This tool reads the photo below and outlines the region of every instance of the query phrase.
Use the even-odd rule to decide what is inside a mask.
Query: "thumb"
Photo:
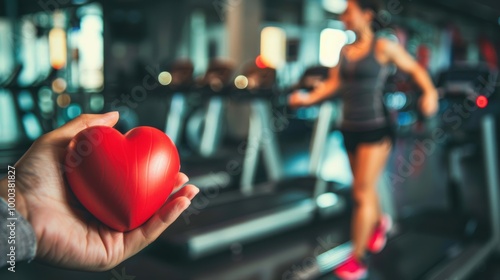
[[[83,114],[77,117],[69,122],[47,134],[48,138],[56,141],[59,140],[67,140],[73,138],[76,134],[85,129],[92,126],[107,126],[112,127],[117,123],[119,116],[118,112],[115,111],[104,114]]]

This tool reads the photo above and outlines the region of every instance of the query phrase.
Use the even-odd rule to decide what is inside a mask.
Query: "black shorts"
[[[394,145],[395,139],[395,133],[392,127],[387,126],[382,128],[366,131],[353,131],[341,130],[344,138],[344,144],[348,152],[355,152],[358,146],[362,143],[375,143],[380,141],[387,137]]]

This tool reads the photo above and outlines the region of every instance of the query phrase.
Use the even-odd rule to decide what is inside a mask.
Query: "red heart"
[[[180,167],[179,155],[175,146],[168,136],[160,130],[150,127],[136,127],[124,135],[113,128],[102,126],[94,126],[86,129],[77,134],[70,143],[65,162],[65,173],[70,186],[77,198],[89,212],[102,222],[112,228],[119,231],[127,231],[138,227],[148,220],[165,202],[173,190]]]

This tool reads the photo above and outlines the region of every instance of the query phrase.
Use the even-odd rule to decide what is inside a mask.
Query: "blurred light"
[[[0,77],[4,78],[10,74],[11,70],[14,66],[14,60],[15,58],[12,54],[11,56],[14,43],[14,34],[11,29],[10,22],[6,21],[0,21],[0,34],[2,34],[2,39],[0,42],[0,57],[0,61],[3,61],[0,64]],[[21,34],[25,35],[22,29]],[[3,38],[8,38],[4,40]]]
[[[344,185],[348,185],[352,184],[353,179],[352,170],[351,170],[347,153],[345,149],[343,136],[341,132],[336,130],[329,134],[327,141],[326,147],[329,147],[325,153],[324,160],[321,166],[320,175],[321,178],[327,181],[333,181]]]
[[[81,19],[81,30],[91,31],[96,33],[101,32],[102,32],[103,28],[103,23],[102,18],[95,13],[90,13],[86,15]]]
[[[342,14],[345,10],[347,6],[347,1],[345,0],[324,0],[322,1],[323,7],[324,9],[332,13],[338,14]]]
[[[326,28],[321,32],[320,37],[320,56],[319,60],[321,65],[329,67],[333,67],[337,65],[339,61],[340,53],[342,47],[346,44],[347,40],[347,36],[345,32],[341,30],[337,29]]]
[[[284,162],[284,169],[287,175],[292,176],[307,176],[308,174],[309,160],[309,153],[304,151],[304,152],[295,153],[295,154],[288,156]]]
[[[251,78],[249,78],[248,81],[248,85],[247,87],[251,89],[256,88],[258,84],[258,83],[255,77]]]
[[[57,97],[57,105],[62,108],[66,108],[70,103],[71,102],[71,98],[69,94],[62,94]]]
[[[331,19],[327,20],[327,25],[322,28],[327,28],[338,29],[345,30],[345,25],[342,21],[338,20]]]
[[[27,113],[29,114],[24,115],[22,119],[23,125],[25,129],[26,135],[27,135],[29,139],[34,140],[39,137],[41,136],[42,132],[40,124],[38,120],[32,113]]]
[[[97,93],[96,94],[92,94],[90,98],[90,107],[91,111],[96,112],[100,112],[104,107],[104,99],[102,95]]]
[[[102,6],[99,4],[95,2],[82,6],[77,9],[77,15],[79,18],[83,17],[87,15],[97,15],[102,16]]]
[[[19,120],[18,115],[15,109],[15,101],[13,95],[8,91],[0,88],[0,145],[15,143],[21,137],[21,133],[18,127]]]
[[[23,90],[17,95],[19,105],[22,111],[29,111],[33,109],[34,105],[34,102],[32,97],[29,91]]]
[[[258,56],[257,57],[255,61],[256,66],[262,69],[265,68],[267,68],[267,66],[260,55]]]
[[[247,77],[244,76],[244,75],[240,75],[236,77],[234,81],[235,86],[239,89],[245,89],[248,85],[249,82],[248,81]]]
[[[52,21],[53,27],[62,29],[65,27],[66,17],[65,13],[61,10],[55,10],[53,14],[52,15]]]
[[[476,100],[476,104],[480,109],[485,108],[488,104],[488,99],[484,96],[480,95],[482,96],[478,96]]]
[[[66,114],[69,119],[73,119],[78,116],[82,113],[82,110],[80,105],[74,103],[67,107],[66,112]]]
[[[59,94],[64,92],[66,90],[67,86],[67,82],[62,78],[56,78],[52,83],[52,89],[54,92]]]
[[[211,80],[209,85],[212,90],[216,92],[219,92],[224,86],[224,85],[220,79],[216,78],[215,78]]]
[[[100,90],[103,86],[104,81],[103,72],[103,63],[104,59],[103,52],[103,21],[101,16],[99,15],[101,12],[99,6],[84,6],[90,9],[82,17],[80,22],[81,30],[80,30],[78,46],[79,52],[79,75],[81,87],[86,90]]]
[[[23,20],[20,31],[22,35],[18,38],[20,41],[19,51],[22,58],[23,64],[22,71],[18,79],[18,83],[22,86],[26,86],[35,82],[39,77],[41,69],[37,68],[38,65],[43,65],[43,69],[48,66],[47,56],[48,52],[47,45],[47,40],[38,40],[36,34],[36,28],[34,24],[31,20]],[[2,38],[9,35],[2,34]],[[9,61],[2,60],[2,64]],[[9,52],[0,51],[1,52],[9,54]]]
[[[356,38],[356,34],[355,32],[351,30],[347,30],[346,32],[345,30],[346,37],[347,35],[347,40],[346,44],[351,44],[355,42],[357,37]]]
[[[61,28],[56,27],[52,29],[49,33],[49,50],[50,62],[51,66],[55,69],[62,69],[66,65],[67,53],[66,39],[66,35],[65,31]]]
[[[44,113],[51,113],[53,110],[52,91],[47,87],[44,87],[39,90],[38,95],[39,102],[38,104],[40,108],[40,110]]]
[[[310,107],[306,107],[298,108],[296,111],[296,117],[297,119],[306,120],[314,120],[318,117],[319,113],[319,107],[317,106],[314,106]]]
[[[339,200],[337,195],[333,193],[325,193],[320,195],[319,195],[316,200],[316,202],[319,208],[325,208],[333,206],[337,204]]]
[[[400,112],[398,115],[398,124],[402,126],[407,126],[412,124],[416,121],[416,117],[415,113],[411,112]]]
[[[158,80],[161,85],[169,85],[172,81],[172,76],[169,72],[165,71],[162,71],[158,76]]]
[[[407,102],[407,95],[402,92],[393,92],[395,93],[388,94],[385,99],[386,102],[385,102],[388,107],[395,110],[400,110],[406,106]]]
[[[284,65],[286,60],[286,35],[285,31],[281,28],[275,27],[265,27],[261,33],[261,58],[264,63],[270,67],[276,69]]]

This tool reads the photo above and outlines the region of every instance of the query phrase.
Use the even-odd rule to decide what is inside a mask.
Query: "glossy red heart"
[[[69,185],[77,198],[89,212],[102,222],[112,228],[119,231],[127,231],[138,227],[148,220],[165,202],[173,190],[180,168],[180,164],[178,152],[174,144],[166,134],[159,130],[151,127],[136,127],[124,135],[113,128],[102,126],[94,126],[86,129],[77,134],[70,143],[65,161],[65,172]]]

